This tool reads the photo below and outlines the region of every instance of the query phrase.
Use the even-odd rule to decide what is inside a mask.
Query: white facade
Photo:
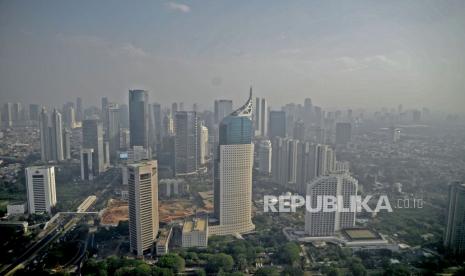
[[[199,143],[200,143],[199,147],[200,153],[200,165],[205,165],[208,157],[209,155],[208,148],[209,150],[208,137],[208,129],[206,126],[202,125],[200,127],[200,139]]]
[[[158,182],[157,161],[153,160],[128,165],[128,180],[129,214],[129,223],[130,245],[131,251],[136,251],[138,256],[142,256],[144,252],[152,247],[158,233],[159,226],[158,203]]]
[[[19,204],[8,204],[7,207],[7,214],[9,215],[13,215],[24,214],[26,211],[26,205],[23,203]]]
[[[37,213],[51,213],[51,208],[55,206],[57,201],[56,199],[55,176],[54,166],[34,166],[26,168],[26,181],[27,187],[28,207],[28,211],[30,214]]]
[[[317,208],[317,197],[328,196],[335,196],[333,197],[343,196],[343,208],[350,208],[350,204],[351,196],[357,196],[358,181],[347,173],[333,173],[329,175],[319,177],[310,183],[307,188],[307,195],[311,200],[311,204],[312,208]],[[333,236],[335,232],[345,228],[350,228],[355,226],[356,211],[352,210],[345,212],[338,210],[331,212],[323,212],[323,210],[316,212],[309,212],[307,209],[305,219],[305,232],[312,237],[318,237]]]
[[[219,217],[220,225],[210,226],[210,235],[225,235],[239,233],[251,232],[255,227],[251,220],[252,216],[252,175],[254,144],[234,144],[232,145],[220,145],[220,151],[219,176],[220,180],[219,189]]]

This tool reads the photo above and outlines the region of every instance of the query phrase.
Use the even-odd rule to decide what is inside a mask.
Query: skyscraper
[[[94,170],[93,162],[94,156],[93,158],[94,150],[91,148],[83,148],[80,150],[80,154],[81,174],[81,180],[87,181],[91,181],[93,180],[95,175]]]
[[[258,151],[259,167],[258,169],[261,174],[267,175],[271,174],[272,162],[272,145],[270,140],[260,140],[258,146]]]
[[[64,159],[63,144],[63,133],[61,115],[56,109],[53,113],[50,119],[45,108],[43,108],[40,117],[40,130],[41,152],[41,157],[42,161],[46,162],[51,161],[61,161]]]
[[[222,99],[220,100],[215,100],[214,105],[214,112],[215,124],[219,124],[223,118],[227,116],[232,113],[232,108],[233,104],[232,100],[228,100]]]
[[[11,103],[5,103],[3,106],[1,119],[4,127],[11,127],[13,123],[13,104]]]
[[[109,144],[109,152],[110,162],[114,162],[119,158],[117,153],[120,148],[120,116],[119,112],[120,110],[118,104],[110,104],[107,109],[107,128],[105,132],[107,140]]]
[[[75,114],[74,103],[70,102],[67,102],[63,107],[63,112],[64,122],[67,127],[72,129],[73,127],[74,129],[76,121]]]
[[[253,157],[254,147],[252,141],[253,134],[252,113],[253,106],[252,91],[250,91],[250,96],[246,104],[223,119],[219,126],[219,142],[215,159],[214,174],[214,214],[219,224],[215,225],[210,228],[210,234],[215,235],[225,235],[252,231],[255,227],[252,222],[252,179]]]
[[[157,161],[152,160],[128,165],[128,188],[129,210],[129,233],[130,247],[131,251],[136,252],[138,256],[142,256],[145,252],[151,248],[157,236],[159,226],[158,203],[158,180]]]
[[[208,137],[209,133],[208,128],[204,125],[203,121],[199,126],[199,137],[200,135],[199,142],[199,153],[200,151],[199,157],[200,159],[199,164],[201,165],[205,165],[207,161],[207,159],[209,155],[209,141]]]
[[[270,139],[276,137],[286,137],[286,113],[283,111],[270,111],[269,116],[270,121],[269,130],[269,135],[268,135]]]
[[[63,156],[65,160],[71,159],[71,140],[72,132],[70,129],[66,128],[64,128],[63,131],[63,139],[62,137],[63,145]]]
[[[351,196],[357,196],[358,181],[347,173],[343,172],[344,173],[333,173],[327,176],[323,176],[319,177],[310,183],[307,188],[307,195],[311,201],[311,207],[315,209],[317,208],[318,197],[328,196],[332,196],[336,197],[341,196],[343,200],[343,207],[350,210],[345,211],[338,208],[338,209],[332,212],[320,210],[313,212],[306,211],[305,222],[305,231],[309,236],[314,237],[331,236],[335,234],[335,232],[347,228],[355,227],[356,210],[351,208]]]
[[[33,122],[36,126],[40,119],[41,106],[37,104],[30,104],[29,107],[29,120]]]
[[[82,148],[89,149],[93,149],[93,153],[92,157],[93,157],[92,163],[93,167],[93,171],[95,175],[99,174],[105,170],[104,155],[103,132],[101,123],[96,119],[88,119],[83,121],[82,126]]]
[[[297,180],[297,150],[298,140],[288,138],[274,137],[272,145],[272,175],[275,182],[280,184],[286,187],[293,188],[297,188],[295,187]]]
[[[51,210],[56,204],[55,172],[53,166],[34,166],[26,168],[26,183],[27,189],[28,207],[28,211],[30,214],[37,213],[51,213]]]
[[[83,120],[83,112],[82,99],[79,97],[77,97],[76,100],[76,120],[80,122]]]
[[[52,155],[55,161],[60,161],[64,160],[63,143],[63,134],[62,117],[60,113],[55,109],[54,110],[52,114],[52,122],[51,133],[52,151]]]
[[[130,146],[142,146],[147,149],[149,149],[149,123],[148,92],[144,90],[129,90],[129,112],[130,134]]]
[[[157,145],[161,144],[162,130],[162,116],[161,105],[157,103],[153,103],[152,105],[151,103],[150,117],[149,115],[150,121],[150,125],[151,147],[156,150],[157,146]]]
[[[256,98],[255,104],[254,117],[255,132],[255,136],[263,136],[263,137],[267,135],[268,127],[268,107],[267,102],[265,98]]]
[[[199,167],[200,155],[199,147],[198,120],[196,112],[179,111],[175,113],[175,171],[176,175],[182,175],[196,173]]]
[[[341,122],[336,124],[336,144],[344,145],[351,141],[351,125],[352,124],[348,123]]]
[[[455,254],[461,256],[465,256],[465,184],[454,182],[449,187],[448,204],[447,223],[444,236],[444,246]]]

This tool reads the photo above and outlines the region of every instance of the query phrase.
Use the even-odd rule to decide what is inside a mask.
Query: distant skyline
[[[174,102],[184,102],[186,108],[196,101],[203,108],[213,109],[213,99],[233,99],[235,108],[248,93],[249,86],[253,85],[255,96],[265,97],[274,110],[289,102],[303,103],[303,98],[310,97],[314,103],[323,107],[366,108],[394,107],[401,103],[407,108],[429,107],[446,112],[464,112],[465,97],[465,1],[259,1],[20,1],[0,1],[0,102],[16,102],[48,104],[58,106],[79,96],[83,98],[85,106],[99,105],[101,97],[106,96],[111,101],[128,103],[128,89],[145,89],[150,91],[150,102],[159,102],[165,105]]]

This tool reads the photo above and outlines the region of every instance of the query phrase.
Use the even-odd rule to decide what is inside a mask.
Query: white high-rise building
[[[131,251],[136,252],[139,257],[152,247],[157,236],[159,227],[158,200],[158,183],[157,160],[145,161],[139,163],[129,164],[127,168],[129,209],[129,225],[130,247]]]
[[[208,137],[209,131],[208,133],[208,129],[203,123],[201,124],[200,125],[200,130],[199,132],[200,136],[199,143],[199,147],[200,155],[199,153],[200,161],[200,165],[205,165],[209,156],[209,144]]]
[[[348,211],[342,211],[340,208],[332,212],[324,212],[322,207],[318,212],[312,212],[306,211],[305,222],[305,232],[312,237],[321,237],[334,235],[336,231],[339,231],[345,228],[350,228],[355,226],[356,211],[355,208],[351,209],[351,196],[357,196],[358,181],[346,172],[341,173],[332,173],[328,175],[319,177],[312,181],[307,187],[307,195],[311,201],[311,207],[316,209],[318,200],[317,197],[330,196],[338,197],[342,195],[344,208],[348,208]]]
[[[268,175],[271,173],[272,163],[272,150],[271,141],[269,140],[261,140],[258,146],[259,172],[263,174]]]
[[[54,166],[34,166],[26,168],[26,183],[27,187],[28,207],[28,211],[30,214],[37,213],[51,213],[51,208],[55,206],[57,201],[56,199],[55,176]]]
[[[214,171],[214,215],[220,225],[210,226],[209,235],[227,235],[250,232],[255,229],[252,219],[252,174],[253,166],[254,146],[252,142],[253,130],[253,126],[251,118],[252,112],[252,90],[249,99],[246,104],[223,119],[219,126],[219,142],[215,158]]]

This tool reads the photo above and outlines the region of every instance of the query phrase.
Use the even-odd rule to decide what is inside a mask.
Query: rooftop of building
[[[382,239],[381,235],[374,231],[374,230],[367,228],[350,228],[348,229],[344,229],[341,231],[345,238],[346,238],[350,241],[369,240],[378,240]]]
[[[207,226],[207,222],[205,219],[201,218],[196,218],[196,219],[185,221],[183,227],[182,231],[183,233],[187,233],[197,231],[206,231]]]

